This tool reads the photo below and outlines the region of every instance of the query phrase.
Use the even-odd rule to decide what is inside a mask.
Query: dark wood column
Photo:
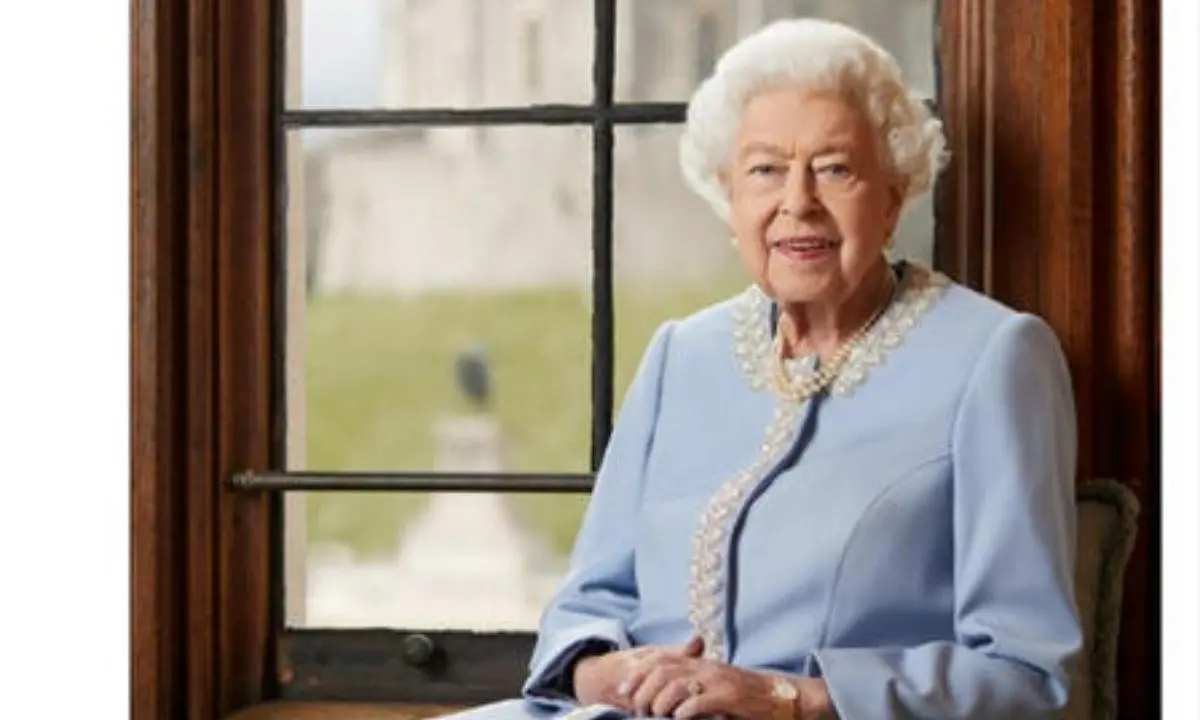
[[[272,245],[271,2],[196,0],[189,3],[137,0],[132,6],[133,108],[133,314],[132,581],[133,717],[138,718],[221,718],[270,694],[272,498],[261,494],[229,492],[222,483],[233,471],[268,468],[271,447]]]
[[[1069,357],[1075,385],[1080,435],[1079,476],[1118,478],[1134,489],[1142,504],[1141,531],[1127,577],[1122,625],[1120,670],[1122,718],[1154,717],[1159,709],[1159,483],[1158,140],[1158,1],[1137,0],[943,0],[941,12],[942,102],[955,157],[941,190],[938,262],[953,275],[1011,305],[1040,314],[1057,330]]]

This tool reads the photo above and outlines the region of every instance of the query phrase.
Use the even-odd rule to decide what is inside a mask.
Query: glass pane
[[[287,0],[289,44],[288,92],[289,106],[319,108],[379,107],[384,108],[514,106],[542,103],[588,103],[592,95],[591,68],[594,40],[592,0],[521,3],[490,0]]]
[[[586,496],[475,494],[312,494],[306,496],[310,511],[304,627],[382,627],[422,629],[534,630],[542,611],[562,580],[576,527],[564,523],[558,512],[568,508],[574,518],[587,500]]]
[[[436,470],[437,426],[442,419],[478,415],[497,419],[505,431],[505,469],[520,471],[587,471],[590,430],[590,134],[587,128],[504,127],[305,132],[303,151],[308,283],[305,313],[306,469],[320,470]]]
[[[615,196],[614,240],[615,384],[617,402],[621,401],[654,330],[666,319],[685,316],[744,288],[749,281],[729,240],[731,232],[702,199],[685,186],[679,169],[678,146],[682,125],[623,126],[616,129],[614,148]]]
[[[697,84],[709,75],[717,58],[740,38],[777,19],[792,17],[817,17],[844,22],[867,33],[896,56],[911,87],[933,98],[934,92],[934,0],[654,0],[617,0],[618,20],[615,95],[620,102],[687,101]]]
[[[288,462],[291,469],[330,471],[393,470],[583,472],[588,470],[591,426],[591,173],[589,128],[504,127],[292,132],[289,136]],[[550,499],[512,497],[500,504],[459,495],[442,499],[402,494],[321,493],[288,497],[289,621],[296,626],[363,615],[322,610],[329,597],[357,594],[333,579],[347,567],[391,567],[393,608],[425,607],[446,614],[446,622],[467,622],[440,592],[410,583],[393,564],[408,556],[410,538],[478,535],[498,517],[520,529],[523,547],[562,548],[565,530],[544,510]],[[500,543],[491,560],[484,545],[444,541],[448,567],[509,562]],[[524,615],[501,618],[493,613],[461,626],[467,628],[525,622]],[[457,521],[448,513],[427,531],[426,514],[460,504]],[[414,611],[393,609],[386,622],[427,622]]]

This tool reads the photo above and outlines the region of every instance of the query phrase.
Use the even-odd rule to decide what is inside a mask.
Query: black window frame
[[[274,0],[272,96],[274,236],[272,240],[275,311],[271,331],[273,378],[271,405],[274,431],[272,457],[286,458],[287,403],[284,385],[287,317],[287,132],[321,127],[473,127],[525,125],[590,125],[592,133],[592,402],[591,473],[486,473],[289,471],[245,472],[230,479],[235,489],[278,492],[362,491],[389,492],[487,492],[589,493],[612,430],[614,401],[613,152],[616,126],[681,124],[685,119],[685,102],[615,102],[617,0],[594,0],[593,97],[589,104],[538,104],[522,107],[354,109],[289,108],[286,103],[288,0]],[[389,701],[469,705],[513,697],[519,692],[535,637],[533,632],[432,631],[419,629],[314,629],[285,627],[283,525],[279,511],[273,524],[272,615],[275,619],[276,685],[280,699],[302,701]],[[932,2],[934,76],[940,92],[941,69],[937,45],[941,2]],[[940,194],[935,192],[934,223],[938,224]]]

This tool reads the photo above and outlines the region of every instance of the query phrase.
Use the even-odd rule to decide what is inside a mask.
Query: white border
[[[0,470],[4,490],[0,506],[0,608],[4,622],[3,651],[8,660],[2,702],[4,717],[129,718],[129,417],[129,243],[128,239],[129,5],[88,0],[0,4],[0,229]]]
[[[0,420],[3,424],[4,514],[0,527],[5,652],[18,670],[8,672],[3,707],[14,716],[40,716],[51,708],[56,716],[128,717],[129,336],[128,167],[129,51],[128,6],[84,0],[0,5],[0,83],[6,108],[0,115],[0,197],[5,208],[0,216],[0,321],[5,345],[0,357]],[[1200,237],[1196,214],[1200,201],[1197,95],[1199,5],[1193,0],[1163,0],[1163,501],[1163,578],[1164,718],[1200,718],[1200,470],[1200,340]],[[63,436],[71,438],[69,453],[60,445]],[[61,692],[65,676],[72,692]]]
[[[1196,213],[1200,200],[1199,154],[1197,140],[1200,124],[1197,108],[1197,72],[1200,68],[1196,39],[1200,32],[1200,4],[1195,0],[1163,0],[1162,122],[1162,331],[1163,417],[1162,564],[1163,718],[1200,718],[1200,519],[1200,466],[1196,453],[1200,443],[1200,381],[1200,240]]]

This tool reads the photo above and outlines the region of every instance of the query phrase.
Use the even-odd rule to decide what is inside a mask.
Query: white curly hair
[[[729,223],[729,201],[718,175],[731,160],[743,108],[751,97],[768,88],[795,87],[849,93],[860,101],[883,142],[886,163],[905,186],[905,203],[926,191],[948,159],[941,121],[933,117],[922,99],[908,90],[896,60],[873,40],[855,29],[832,21],[806,18],[776,21],[739,41],[720,58],[711,76],[698,87],[688,105],[685,128],[680,141],[680,163],[686,184],[708,202],[722,220]]]

